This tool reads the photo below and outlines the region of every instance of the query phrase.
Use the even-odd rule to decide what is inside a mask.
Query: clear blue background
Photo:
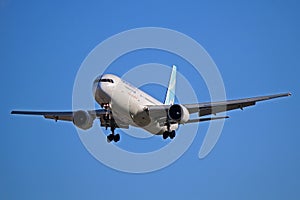
[[[18,1],[0,0],[0,42],[1,90],[0,189],[0,199],[184,199],[300,199],[300,170],[299,92],[300,15],[298,1],[183,1],[151,1],[147,2],[135,1]],[[205,48],[217,64],[224,80],[228,99],[292,91],[293,97],[261,103],[244,111],[234,111],[228,114],[232,117],[227,120],[220,140],[209,156],[202,160],[198,160],[198,152],[208,124],[202,124],[194,142],[187,152],[175,163],[162,170],[146,174],[127,174],[110,169],[93,158],[83,146],[72,123],[57,123],[38,117],[10,116],[11,109],[69,110],[72,106],[72,94],[73,84],[77,71],[87,54],[100,42],[113,35],[125,30],[145,26],[155,26],[169,28],[182,32],[193,38]],[[131,67],[146,62],[160,62],[171,65],[174,60],[168,60],[168,55],[154,56],[137,53],[134,58],[119,63],[119,75]],[[210,101],[204,86],[199,88],[199,97],[201,101]],[[163,99],[163,89],[152,90],[148,88],[150,93]],[[179,70],[184,74],[185,68],[179,65]]]

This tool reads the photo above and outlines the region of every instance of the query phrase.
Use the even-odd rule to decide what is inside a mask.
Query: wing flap
[[[73,121],[73,116],[65,116],[51,115],[44,115],[44,118],[49,119],[54,119],[56,121],[60,120],[63,121]]]
[[[214,114],[226,111],[237,109],[243,109],[245,107],[252,106],[256,104],[256,102],[244,102],[242,103],[233,103],[231,104],[221,103],[218,105],[209,105],[204,107],[200,107],[198,111],[199,111],[199,116],[203,116],[207,115]]]

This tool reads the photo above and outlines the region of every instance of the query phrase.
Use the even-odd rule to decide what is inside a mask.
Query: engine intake
[[[184,123],[188,121],[189,119],[189,115],[190,115],[188,110],[184,106],[177,104],[175,104],[171,106],[168,112],[168,114],[169,118],[176,121],[180,123]]]
[[[73,118],[73,124],[77,127],[81,129],[86,130],[92,127],[94,119],[96,118],[87,112],[87,111],[80,110],[75,112],[74,111]]]

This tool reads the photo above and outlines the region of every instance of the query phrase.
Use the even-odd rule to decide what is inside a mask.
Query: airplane
[[[86,130],[92,127],[95,119],[100,119],[100,127],[110,128],[110,133],[107,137],[107,142],[118,142],[120,139],[120,135],[115,133],[115,128],[123,128],[128,129],[130,126],[139,127],[155,135],[162,135],[163,139],[173,139],[176,134],[175,132],[179,125],[214,120],[230,118],[227,116],[218,116],[202,117],[236,109],[243,109],[244,107],[253,106],[258,102],[291,95],[291,92],[257,97],[223,101],[186,104],[178,104],[174,103],[175,97],[176,75],[177,68],[173,65],[164,103],[163,103],[117,76],[112,74],[104,74],[97,77],[93,83],[92,89],[95,100],[102,108],[101,109],[87,110],[65,111],[55,112],[57,111],[12,111],[11,114],[34,115],[41,115],[48,119],[67,121],[73,122],[75,126],[81,129]],[[190,119],[190,114],[198,113],[199,118]]]

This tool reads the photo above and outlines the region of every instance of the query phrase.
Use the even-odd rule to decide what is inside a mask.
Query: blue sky
[[[1,0],[0,5],[0,18],[1,94],[0,187],[0,199],[159,199],[163,198],[178,199],[299,199],[300,162],[298,113],[299,109],[299,82],[300,22],[299,3],[295,1],[214,1],[152,1],[148,2],[134,1],[123,2],[111,1],[15,1]],[[231,118],[226,121],[221,137],[213,151],[203,160],[198,160],[198,152],[208,125],[202,124],[192,145],[182,157],[167,168],[149,174],[129,174],[110,169],[93,158],[83,146],[72,123],[57,123],[38,117],[10,116],[11,109],[55,110],[67,110],[72,108],[72,90],[76,74],[83,60],[94,47],[102,41],[113,35],[125,30],[146,26],[164,27],[179,31],[193,38],[205,48],[217,65],[223,77],[228,98],[237,98],[291,91],[293,97],[262,103],[243,111],[235,111],[228,113]],[[141,52],[134,55],[129,54],[116,61],[110,72],[120,75],[133,66],[149,62],[156,62],[170,65],[176,62],[174,56],[149,52]],[[199,82],[199,91],[198,96],[201,101],[210,101],[204,84]],[[148,92],[162,100],[163,89],[158,87],[144,87]],[[186,69],[182,65],[178,66],[179,71],[187,76],[193,76]],[[192,79],[190,83],[197,84],[197,80]],[[128,137],[128,144],[135,144]]]

